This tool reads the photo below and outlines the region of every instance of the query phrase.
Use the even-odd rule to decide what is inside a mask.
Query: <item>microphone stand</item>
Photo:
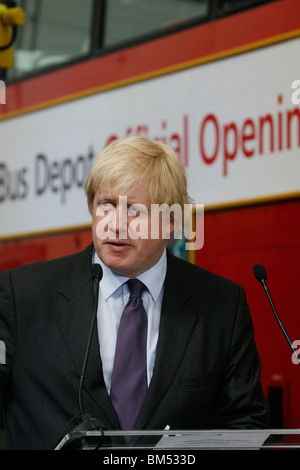
[[[253,269],[254,270],[254,274],[256,278],[261,284],[262,285],[267,296],[272,309],[276,319],[289,345],[292,351],[296,358],[298,365],[300,365],[300,360],[297,353],[296,349],[295,349],[289,336],[280,319],[276,310],[272,299],[266,282],[267,276],[265,269],[262,265],[255,265]]]
[[[88,339],[82,370],[80,378],[79,389],[78,400],[78,404],[81,415],[84,415],[82,401],[83,387],[86,369],[90,348],[94,327],[97,314],[98,301],[99,297],[99,286],[102,275],[102,269],[101,271],[101,278],[99,274],[94,274],[93,278],[95,286],[95,304]],[[101,266],[99,265],[93,265],[93,269],[96,266]]]
[[[55,446],[61,450],[80,450],[97,449],[103,444],[104,436],[104,427],[102,423],[99,419],[91,417],[88,413],[84,412],[82,401],[83,388],[86,370],[90,349],[97,313],[99,294],[99,285],[102,278],[102,267],[98,264],[93,264],[92,269],[92,275],[95,286],[95,301],[93,314],[83,364],[82,370],[80,378],[78,398],[78,402],[80,414],[75,419],[80,422],[68,432],[64,436],[60,442],[62,445]],[[87,437],[83,435],[85,431],[100,431],[101,435]]]

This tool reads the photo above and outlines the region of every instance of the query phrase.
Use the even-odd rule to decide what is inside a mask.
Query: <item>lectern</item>
[[[96,431],[72,431],[61,440],[54,450],[98,450],[141,449],[162,451],[167,450],[223,450],[251,450],[292,449],[300,449],[300,429],[269,429],[267,430],[216,430],[212,431],[202,430],[190,430],[138,431],[110,431],[106,430]],[[132,435],[132,445],[125,444],[125,441],[121,437],[125,435]]]

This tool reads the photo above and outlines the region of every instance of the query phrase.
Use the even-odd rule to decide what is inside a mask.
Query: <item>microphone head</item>
[[[266,281],[267,277],[267,274],[265,268],[260,264],[258,264],[254,266],[253,271],[256,278],[261,284],[262,281]]]
[[[96,263],[92,265],[92,276],[93,280],[96,280],[101,281],[103,275],[103,271],[101,266],[99,266],[101,265]]]

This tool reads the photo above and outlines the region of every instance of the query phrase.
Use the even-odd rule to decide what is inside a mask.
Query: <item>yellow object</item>
[[[13,65],[13,48],[10,44],[12,40],[13,36],[13,27],[17,27],[23,25],[25,21],[25,13],[23,9],[19,7],[12,8],[8,8],[4,5],[0,3],[0,68],[11,68]]]

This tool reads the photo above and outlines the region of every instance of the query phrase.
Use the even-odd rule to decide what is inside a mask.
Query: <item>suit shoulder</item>
[[[242,287],[232,280],[215,273],[200,266],[194,264],[190,262],[179,258],[169,253],[168,254],[168,258],[170,269],[175,271],[181,275],[182,279],[186,280],[190,283],[205,286],[211,286],[223,288],[234,289]]]
[[[90,245],[80,252],[48,260],[31,263],[18,267],[8,271],[12,278],[26,278],[30,276],[39,274],[41,277],[45,274],[50,275],[48,276],[58,275],[62,276],[66,271],[70,269],[77,264],[82,262],[87,259],[88,255],[93,253]]]

